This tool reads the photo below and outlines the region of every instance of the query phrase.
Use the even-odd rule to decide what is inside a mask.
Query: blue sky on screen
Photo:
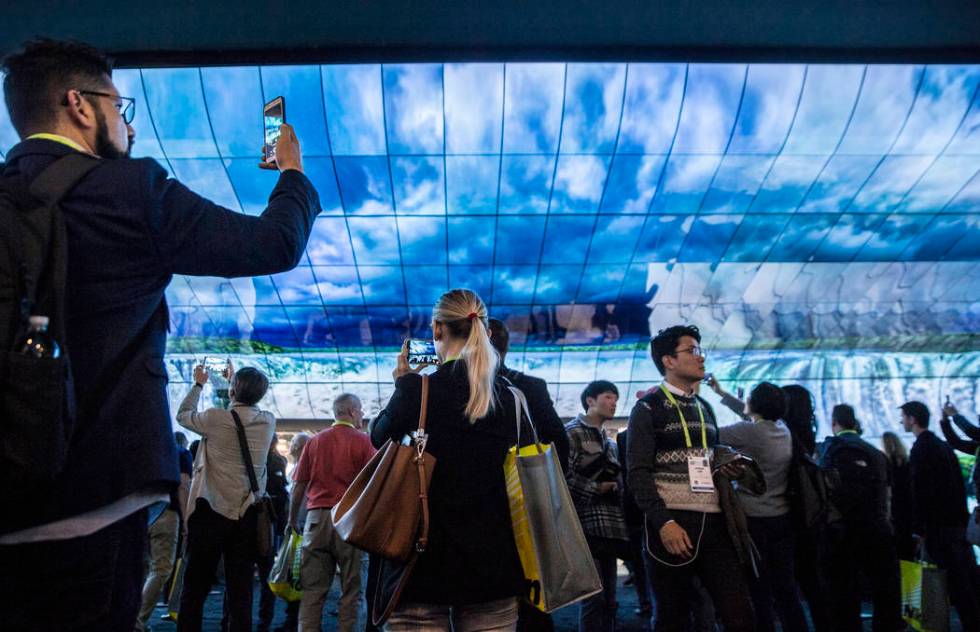
[[[391,352],[406,335],[427,336],[430,305],[448,287],[472,286],[513,330],[514,348],[507,362],[547,377],[563,415],[577,412],[577,391],[593,377],[608,377],[621,385],[625,413],[634,387],[657,380],[643,347],[652,330],[681,321],[699,325],[724,377],[740,384],[759,379],[800,380],[836,397],[852,396],[866,416],[877,414],[885,383],[893,386],[892,400],[958,379],[976,408],[980,320],[980,66],[952,65],[593,63],[457,63],[122,69],[113,75],[121,94],[137,99],[134,156],[154,158],[187,186],[235,212],[260,215],[277,176],[255,168],[262,136],[261,104],[278,95],[286,98],[286,116],[301,140],[307,174],[319,190],[323,206],[301,266],[287,273],[252,279],[175,278],[167,293],[173,316],[170,363],[174,385],[186,383],[194,354],[221,351],[268,369],[283,385],[269,397],[282,415],[326,415],[331,397],[351,388],[378,405],[390,391]],[[0,155],[17,142],[6,113],[0,110]]]

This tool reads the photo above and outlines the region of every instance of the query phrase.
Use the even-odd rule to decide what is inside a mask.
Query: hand
[[[604,494],[615,493],[618,489],[618,483],[614,481],[609,481],[598,483],[598,485],[600,494]]]
[[[720,385],[717,379],[713,374],[704,380],[708,385],[717,395],[722,396],[723,390]]]
[[[225,380],[230,382],[234,374],[234,368],[232,363],[230,359],[227,362],[226,367],[222,371],[222,376]]]
[[[721,466],[719,470],[724,476],[730,480],[737,480],[741,478],[744,472],[744,464],[732,462]]]
[[[943,406],[942,411],[944,417],[950,418],[957,414],[958,412],[955,406],[950,403]]]
[[[291,125],[283,123],[280,128],[280,133],[275,150],[275,162],[260,162],[259,167],[263,169],[272,170],[277,169],[281,172],[291,169],[303,172],[301,152],[299,142]]]
[[[203,364],[196,365],[193,370],[193,378],[195,383],[203,387],[203,385],[207,382],[209,378],[209,374],[207,370]]]
[[[421,364],[415,367],[411,367],[408,361],[408,347],[409,341],[405,340],[403,343],[402,348],[397,357],[396,366],[392,373],[393,380],[397,381],[401,376],[410,373],[418,373],[429,364]]]
[[[661,540],[668,552],[674,555],[685,557],[690,557],[693,552],[693,547],[686,531],[674,521],[668,521],[660,530],[660,534]]]

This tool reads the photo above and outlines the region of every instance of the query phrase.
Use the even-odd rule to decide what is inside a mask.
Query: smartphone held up
[[[284,97],[278,96],[264,105],[263,110],[263,127],[264,131],[263,152],[263,161],[267,164],[274,164],[276,161],[276,148],[281,132],[281,126],[286,122],[285,113],[285,104]]]
[[[435,365],[439,363],[438,356],[435,349],[434,342],[430,340],[416,339],[410,339],[408,345],[408,361],[410,365]]]

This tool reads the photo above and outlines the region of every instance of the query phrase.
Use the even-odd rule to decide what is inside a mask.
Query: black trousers
[[[834,630],[840,632],[859,632],[863,629],[861,621],[861,585],[859,580],[862,573],[867,577],[872,588],[872,601],[874,609],[872,629],[876,632],[891,632],[905,629],[901,616],[900,574],[894,536],[880,531],[841,524],[827,527],[824,555],[827,566],[827,576]]]
[[[215,573],[220,560],[224,558],[227,609],[230,632],[249,632],[251,628],[253,571],[257,559],[256,548],[256,509],[250,508],[240,520],[231,520],[215,512],[206,501],[199,499],[195,508],[188,521],[188,538],[186,558],[186,567],[177,628],[181,632],[201,632],[204,603],[215,580]]]
[[[815,632],[833,632],[833,624],[830,613],[830,608],[827,600],[828,596],[823,573],[820,552],[822,534],[819,529],[807,530],[798,529],[795,533],[795,570],[798,583],[808,605]]]
[[[925,538],[925,547],[928,558],[947,573],[947,585],[950,601],[955,608],[965,630],[980,630],[980,609],[977,602],[976,564],[971,545],[966,541],[964,528],[947,527],[938,529]]]
[[[147,544],[147,510],[143,509],[88,536],[63,540],[0,546],[0,628],[7,632],[83,631],[132,632],[140,605],[143,579],[143,560]]]
[[[785,632],[806,632],[808,628],[797,590],[794,559],[794,541],[791,521],[788,514],[780,517],[748,517],[748,526],[750,534],[760,554],[759,578],[750,580],[750,589],[756,615],[756,629],[762,632],[775,632],[773,605]]]
[[[688,632],[692,621],[692,603],[696,602],[695,578],[699,580],[710,596],[717,616],[727,632],[749,632],[755,630],[755,617],[747,581],[722,515],[682,511],[672,511],[675,521],[686,530],[691,541],[698,548],[694,559],[690,562],[666,552],[657,533],[650,533],[647,542],[648,561],[656,603],[656,632]]]

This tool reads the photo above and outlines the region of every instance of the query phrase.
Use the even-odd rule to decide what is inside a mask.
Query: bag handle
[[[515,386],[512,385],[507,387],[513,394],[515,401],[516,418],[517,440],[517,447],[520,448],[522,414],[522,410],[531,429],[535,445],[539,454],[544,454],[544,449],[541,443],[530,413],[526,397],[522,391]]]
[[[259,490],[255,473],[243,425],[237,412],[233,408],[230,412],[236,425],[238,440],[249,481],[251,490],[254,494],[258,495]]]
[[[416,543],[416,552],[423,553],[427,547],[430,520],[427,489],[424,464],[426,447],[428,436],[425,432],[429,389],[429,375],[422,375],[421,403],[417,430],[412,434],[416,451],[415,461],[419,478],[419,497],[421,508],[421,526]]]

